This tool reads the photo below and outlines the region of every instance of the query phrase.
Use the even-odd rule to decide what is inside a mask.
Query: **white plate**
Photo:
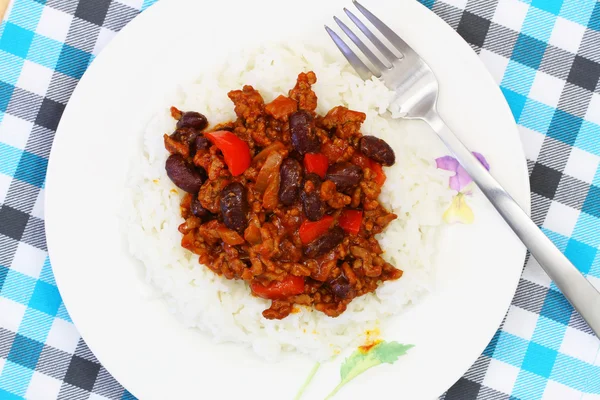
[[[293,354],[275,365],[263,361],[246,349],[231,344],[215,345],[203,334],[183,328],[160,300],[147,300],[140,267],[127,253],[118,218],[129,158],[137,135],[179,79],[196,75],[232,48],[257,45],[268,39],[320,35],[324,45],[332,46],[322,26],[351,2],[341,0],[290,2],[272,0],[188,1],[160,1],[127,26],[91,65],[75,91],[65,111],[54,142],[48,173],[46,194],[46,229],[53,269],[61,293],[72,318],[93,352],[119,382],[141,399],[233,398],[291,399],[313,364],[309,359]],[[452,385],[480,355],[502,320],[516,288],[526,251],[487,202],[481,200],[474,225],[452,227],[442,245],[437,262],[441,279],[436,291],[396,320],[384,339],[416,344],[415,348],[394,364],[372,369],[340,392],[336,398],[433,399]],[[450,27],[414,0],[365,1],[365,5],[382,18],[417,50],[434,70],[440,82],[440,113],[470,148],[486,155],[494,175],[527,210],[530,205],[527,169],[516,126],[502,94],[473,51]],[[323,365],[304,398],[321,399],[339,382],[339,364]],[[251,28],[241,34],[236,26]]]

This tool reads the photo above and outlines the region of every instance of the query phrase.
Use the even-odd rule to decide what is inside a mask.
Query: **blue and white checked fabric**
[[[97,54],[125,24],[156,0],[15,0],[0,27],[0,399],[133,399],[95,359],[71,322],[53,278],[44,235],[44,185],[47,160],[58,121],[78,80]],[[532,189],[533,217],[537,224],[596,286],[600,286],[600,3],[596,0],[419,0],[450,24],[471,44],[500,86],[517,121],[527,155]],[[600,400],[600,343],[532,258],[528,259],[515,297],[500,330],[471,369],[442,398],[446,400],[538,400]]]
[[[133,399],[98,362],[82,340],[72,323],[62,301],[54,280],[48,256],[44,232],[44,182],[49,153],[56,128],[70,95],[89,64],[107,42],[128,22],[152,2],[96,0],[77,1],[65,0],[14,0],[0,29],[0,399]]]

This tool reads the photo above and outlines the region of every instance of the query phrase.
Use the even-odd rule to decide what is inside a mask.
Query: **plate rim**
[[[95,71],[100,63],[96,60],[102,60],[109,57],[105,55],[110,53],[110,48],[116,47],[120,38],[124,37],[123,32],[128,32],[141,24],[140,20],[150,19],[152,15],[159,13],[162,8],[171,6],[171,4],[179,2],[185,3],[187,1],[181,0],[166,1],[157,2],[142,13],[131,23],[126,26],[107,46],[97,57],[88,70]],[[53,204],[55,196],[52,183],[54,176],[52,174],[55,168],[54,155],[59,152],[56,146],[53,145],[49,160],[46,190],[45,191],[45,204]],[[50,224],[46,224],[46,231],[48,239],[48,253],[52,253],[50,242],[55,242],[50,237],[55,237]],[[489,79],[500,93],[500,89],[493,79],[491,75],[477,55],[473,51],[473,55],[478,61],[480,67],[486,70]],[[419,3],[415,2],[416,6],[424,9],[438,20],[437,22],[446,26],[445,22],[430,10]],[[58,142],[62,136],[61,135],[63,123],[62,118],[56,132],[54,143]],[[55,275],[61,295],[63,291],[60,282],[63,281],[62,276],[62,271]],[[520,149],[519,159],[526,160],[522,141],[519,139]],[[528,214],[530,213],[531,205],[531,198],[527,196],[525,207]],[[514,288],[511,288],[511,300],[516,291],[519,279],[514,279]],[[53,209],[46,206],[46,216],[45,220],[48,221],[48,216],[52,214]],[[79,82],[87,82],[90,75],[87,71]],[[469,46],[453,29],[448,26],[454,34],[460,38],[464,46]],[[63,114],[69,116],[69,105],[71,102],[68,103]],[[526,179],[527,192],[530,193],[529,180]],[[72,321],[79,320],[79,316],[72,316]],[[76,94],[79,87],[79,84],[73,93],[72,97]],[[464,370],[453,382],[462,376],[466,370]],[[89,343],[90,350],[96,345]],[[79,332],[82,332],[80,326],[76,325]],[[72,300],[64,300],[65,305]],[[97,356],[100,361],[104,356]],[[523,254],[523,262],[525,259],[525,251]],[[517,126],[513,119],[516,132]],[[506,309],[507,311],[510,304],[510,300]],[[51,222],[54,217],[49,217]],[[505,103],[505,107],[508,108],[508,104]],[[103,361],[101,365],[107,365]],[[119,377],[119,383],[123,382]],[[488,337],[491,341],[492,336]],[[480,353],[484,352],[482,348]],[[81,337],[84,337],[83,332]]]

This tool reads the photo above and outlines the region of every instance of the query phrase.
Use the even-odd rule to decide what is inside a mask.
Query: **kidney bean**
[[[205,150],[209,149],[211,145],[210,141],[206,138],[204,136],[198,135],[195,139],[194,145],[196,151]]]
[[[207,118],[203,115],[197,112],[191,111],[181,113],[181,117],[177,123],[177,128],[182,128],[187,127],[202,130],[206,128],[208,124]]]
[[[298,194],[302,183],[303,171],[301,164],[297,160],[290,158],[286,158],[283,162],[280,168],[280,179],[279,200],[286,206],[292,205],[298,198]]]
[[[304,156],[296,151],[292,149],[289,153],[287,158],[291,158],[296,160],[302,164],[303,162]]]
[[[220,202],[220,206],[224,224],[229,228],[236,231],[242,235],[248,224],[247,215],[248,204],[246,199],[244,186],[238,182],[232,182],[225,187],[221,192]]]
[[[363,176],[363,170],[358,166],[348,162],[341,162],[334,164],[329,167],[325,178],[335,183],[338,191],[343,191],[359,184]]]
[[[209,211],[203,207],[197,197],[197,196],[193,195],[192,198],[190,210],[193,215],[199,218],[203,219],[206,217],[210,216],[210,211]]]
[[[308,257],[315,258],[324,254],[332,250],[343,241],[344,235],[343,229],[338,226],[335,226],[326,233],[318,238],[314,240],[307,245],[304,250],[304,254]]]
[[[197,194],[204,181],[200,172],[194,168],[191,164],[187,163],[181,155],[177,154],[173,154],[166,160],[165,168],[168,176],[176,186],[185,191],[192,194]]]
[[[318,192],[312,192],[310,193],[302,192],[300,197],[303,203],[303,209],[305,214],[310,221],[316,221],[320,220],[323,216],[325,212],[324,204],[319,198]]]
[[[320,176],[315,173],[309,173],[304,176],[304,183],[308,182],[310,181],[317,191],[319,190],[322,183],[322,178],[321,180]]]
[[[328,282],[329,289],[332,293],[339,298],[343,299],[347,297],[351,293],[352,289],[350,284],[346,278],[342,274],[340,276]]]
[[[395,162],[395,154],[392,148],[383,140],[374,136],[363,136],[360,141],[360,149],[363,154],[377,162],[381,164],[387,166],[392,166]]]
[[[319,152],[320,148],[320,141],[315,132],[314,121],[312,115],[304,110],[300,110],[290,115],[289,119],[289,123],[291,135],[292,145],[295,150],[302,155],[306,153]]]
[[[319,194],[321,184],[321,180],[319,176],[313,173],[309,173],[304,177],[305,183],[302,191],[300,194],[300,198],[303,204],[303,209],[306,216],[310,221],[317,221],[321,219],[325,212],[325,203],[320,199]],[[313,190],[308,191],[306,190],[306,182],[311,182]]]
[[[214,131],[218,131],[223,130],[233,132],[235,131],[235,127],[233,122],[227,122],[225,123],[219,124],[215,126],[212,130]]]
[[[193,144],[198,134],[194,129],[188,128],[179,128],[169,136],[173,139],[179,142],[189,146]]]

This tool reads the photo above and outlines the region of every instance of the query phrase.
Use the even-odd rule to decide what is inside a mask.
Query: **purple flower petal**
[[[464,168],[460,165],[459,165],[456,172],[456,175],[450,178],[450,188],[459,192],[467,185],[472,182],[471,178]]]
[[[460,183],[458,177],[455,175],[449,178],[449,187],[453,190],[458,192],[459,190],[460,192]]]
[[[453,156],[445,156],[436,159],[437,168],[454,172],[457,173],[449,178],[449,185],[451,189],[460,192],[465,187],[472,182],[471,178],[463,167],[458,162]],[[482,154],[473,151],[473,154],[488,171],[490,169],[490,165]]]
[[[455,173],[459,165],[458,161],[453,157],[451,156],[442,156],[444,157],[437,158],[436,161],[437,168],[449,171],[454,171]]]
[[[476,157],[485,168],[489,171],[490,169],[490,165],[482,154],[475,152],[471,153]]]

